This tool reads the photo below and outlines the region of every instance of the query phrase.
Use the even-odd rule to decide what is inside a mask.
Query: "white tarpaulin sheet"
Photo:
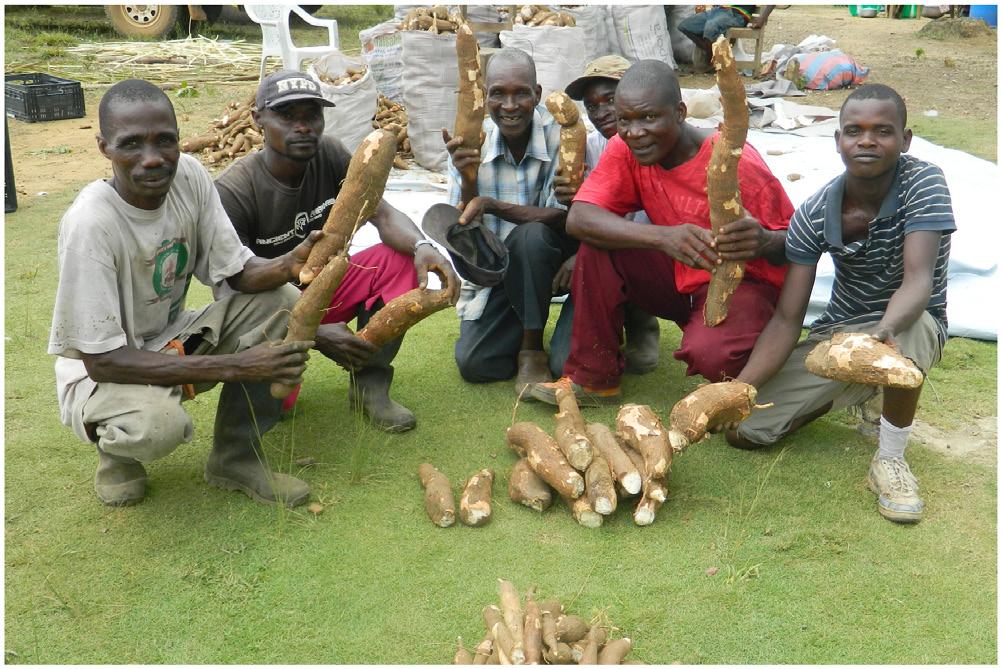
[[[940,147],[915,136],[909,153],[943,168],[950,189],[958,230],[953,236],[949,269],[948,314],[950,335],[997,340],[1000,286],[998,279],[999,250],[1002,240],[992,202],[999,189],[999,169],[996,164],[959,151]],[[761,154],[784,187],[795,207],[844,170],[831,134],[835,127],[830,122],[801,129],[808,134],[822,133],[826,136],[802,136],[790,133],[749,130],[748,140]],[[419,225],[424,213],[433,204],[447,200],[443,176],[423,170],[398,171],[393,170],[385,196],[388,202],[408,215]],[[825,255],[820,262],[805,325],[821,315],[829,299],[834,273],[830,256]],[[365,225],[355,236],[353,251],[378,243],[378,235],[372,225]],[[791,181],[790,175],[800,175]]]

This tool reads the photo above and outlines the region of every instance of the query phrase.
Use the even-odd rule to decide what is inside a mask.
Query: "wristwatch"
[[[427,238],[423,238],[416,241],[414,245],[413,252],[415,255],[417,252],[419,247],[423,245],[429,245],[433,247],[435,246],[433,241]]]

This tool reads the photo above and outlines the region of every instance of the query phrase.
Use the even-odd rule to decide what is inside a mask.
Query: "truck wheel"
[[[105,5],[105,11],[115,30],[124,36],[154,39],[158,39],[167,35],[173,31],[178,21],[179,5]]]

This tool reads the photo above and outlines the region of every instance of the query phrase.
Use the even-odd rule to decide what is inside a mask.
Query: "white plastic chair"
[[[336,19],[319,19],[312,16],[296,5],[245,5],[244,10],[252,20],[260,25],[262,32],[262,50],[260,78],[264,78],[267,58],[271,56],[281,57],[285,69],[300,70],[303,60],[319,58],[339,48],[338,25]],[[298,47],[293,43],[289,24],[293,12],[305,22],[316,27],[326,27],[328,31],[328,45],[304,47]]]

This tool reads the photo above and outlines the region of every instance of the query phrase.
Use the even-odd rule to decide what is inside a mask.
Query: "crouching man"
[[[268,470],[259,439],[279,418],[280,402],[270,397],[269,383],[299,384],[313,341],[271,345],[285,335],[288,313],[299,293],[291,286],[319,232],[286,254],[268,261],[257,257],[241,244],[227,218],[208,174],[195,158],[180,155],[177,121],[170,101],[158,87],[141,80],[125,80],[111,87],[100,101],[98,148],[112,163],[113,177],[86,185],[61,220],[58,242],[59,279],[48,353],[58,356],[55,367],[61,418],[82,440],[96,444],[98,459],[94,488],[101,502],[112,507],[136,504],[145,497],[147,475],[144,465],[165,456],[193,437],[193,423],[180,402],[221,382],[212,449],[203,474],[209,485],[243,492],[257,501],[295,506],[307,500],[310,488],[301,480]],[[184,308],[191,277],[211,286],[225,281],[238,293],[195,311]]]

